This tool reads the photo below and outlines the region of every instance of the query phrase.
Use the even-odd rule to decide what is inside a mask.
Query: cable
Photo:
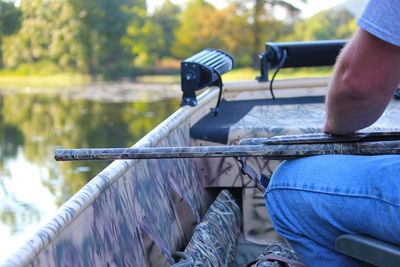
[[[287,56],[287,51],[285,50],[283,50],[283,53],[282,58],[275,72],[274,73],[270,82],[270,92],[273,100],[274,98],[275,100],[275,96],[273,90],[273,84],[275,77],[284,64],[286,60]]]

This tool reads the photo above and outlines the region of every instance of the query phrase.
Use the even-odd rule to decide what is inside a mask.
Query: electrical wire
[[[287,58],[287,51],[285,50],[283,50],[283,53],[282,58],[275,72],[274,73],[270,82],[270,88],[269,88],[272,98],[272,99],[276,99],[273,90],[273,83],[275,79],[275,77],[279,71],[283,66]]]

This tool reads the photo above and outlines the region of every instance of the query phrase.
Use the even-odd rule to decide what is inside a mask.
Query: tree
[[[73,70],[88,73],[93,77],[114,78],[125,75],[131,61],[131,54],[128,48],[122,41],[128,25],[131,21],[145,16],[146,4],[145,0],[117,0],[113,1],[105,0],[69,0],[59,1],[37,0],[22,0],[20,5],[23,16],[21,30],[6,43],[7,57],[6,62],[9,67],[15,67],[25,63],[32,64],[38,64],[44,62],[49,65],[56,66],[58,71]]]
[[[224,49],[234,56],[236,66],[250,66],[252,62],[251,50],[249,49],[252,45],[254,40],[253,36],[250,34],[243,34],[251,32],[251,25],[248,23],[246,15],[240,12],[236,6],[230,3],[227,7],[220,11],[225,19],[225,21],[220,29],[220,36],[222,44],[221,49]]]
[[[231,3],[236,6],[238,12],[246,16],[251,30],[251,38],[253,38],[250,48],[252,59],[252,64],[255,68],[258,64],[260,51],[262,51],[264,43],[269,40],[273,40],[283,34],[287,33],[288,29],[287,25],[297,20],[300,11],[298,7],[292,4],[293,1],[271,0],[254,0],[250,1],[230,0]],[[282,10],[286,10],[286,17],[285,15],[286,24],[279,21],[275,16],[275,12],[278,7]],[[307,0],[298,0],[301,2],[307,2]]]
[[[63,69],[72,69],[77,71],[84,72],[87,70],[87,62],[84,56],[84,47],[82,43],[78,41],[78,39],[81,33],[82,22],[80,19],[79,15],[73,7],[73,2],[66,0],[62,1],[52,1],[50,6],[49,6],[52,16],[49,20],[51,26],[49,43],[47,47],[50,59],[56,64]]]
[[[94,77],[100,75],[106,78],[114,78],[123,75],[125,70],[131,59],[128,47],[124,45],[123,38],[126,34],[128,25],[136,21],[142,21],[146,14],[146,0],[116,0],[112,1],[106,0],[88,0],[84,1],[78,0],[70,0],[74,7],[82,22],[82,28],[77,41],[82,43],[85,49],[84,58],[88,64],[88,72]]]
[[[3,41],[3,37],[6,36],[11,35],[18,31],[20,27],[20,23],[21,13],[20,11],[12,2],[0,1],[0,68],[4,67],[3,66],[3,51],[2,47]]]
[[[179,25],[178,15],[180,12],[180,8],[169,0],[165,0],[161,7],[157,8],[146,20],[138,21],[133,21],[129,26],[127,30],[128,34],[124,39],[125,43],[129,46],[132,53],[135,57],[135,64],[138,66],[149,66],[154,64],[158,60],[172,57],[171,48],[174,41],[174,33]]]
[[[273,15],[275,6],[283,6],[292,13],[298,12],[298,9],[284,1],[247,1],[231,0],[225,9],[217,9],[205,1],[201,0],[193,0],[188,3],[186,8],[181,15],[181,24],[175,33],[176,41],[173,46],[173,54],[177,57],[182,59],[191,55],[202,49],[209,47],[213,47],[226,50],[235,56],[238,66],[247,66],[251,65],[256,66],[259,60],[259,55],[263,48],[263,44],[268,40],[275,40],[279,37],[289,32],[290,28],[287,23],[276,19]]]
[[[355,32],[357,28],[356,19],[355,17],[350,20],[340,25],[337,29],[335,33],[335,39],[349,39]]]
[[[291,41],[304,41],[317,40],[340,39],[349,38],[355,30],[355,19],[353,15],[346,9],[339,10],[328,10],[320,12],[313,16],[305,20],[298,22],[295,26],[293,32],[289,35],[285,37],[286,40]]]
[[[175,42],[172,47],[172,52],[175,57],[183,59],[198,51],[208,47],[213,48],[222,48],[222,43],[221,39],[223,34],[220,30],[223,28],[225,22],[224,18],[216,8],[204,0],[191,0],[188,4],[185,10],[181,13],[180,20],[180,25],[175,33]]]
[[[174,42],[174,34],[176,30],[180,24],[178,16],[181,11],[180,7],[174,4],[169,0],[165,0],[163,4],[160,8],[156,9],[154,13],[151,17],[155,24],[159,26],[162,31],[162,35],[161,39],[163,39],[163,43],[159,45],[157,49],[159,54],[159,58],[167,58],[172,56],[171,49]]]
[[[80,59],[80,55],[82,49],[76,41],[76,35],[80,28],[79,20],[68,1],[23,0],[20,4],[20,9],[22,13],[22,22],[19,32],[5,41],[5,62],[8,67],[16,67],[22,64],[36,64],[42,62],[52,63],[58,65],[63,69],[70,68],[77,69],[78,65],[82,68],[76,61]]]

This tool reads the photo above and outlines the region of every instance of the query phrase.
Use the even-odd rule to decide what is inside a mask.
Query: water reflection
[[[55,94],[48,95],[34,94],[13,94],[0,96],[0,172],[0,234],[3,238],[0,242],[1,247],[17,237],[29,229],[36,229],[37,225],[54,213],[56,209],[92,178],[110,162],[54,162],[53,155],[55,147],[74,148],[103,147],[124,147],[132,145],[178,108],[179,104],[178,98],[172,99],[160,100],[153,102],[137,102],[111,103],[77,99]]]

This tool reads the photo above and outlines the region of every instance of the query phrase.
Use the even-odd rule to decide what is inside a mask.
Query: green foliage
[[[19,29],[20,25],[20,21],[21,13],[19,9],[11,2],[8,2],[3,0],[1,1],[0,2],[0,34],[1,36],[10,35],[14,33]]]
[[[174,56],[181,59],[185,58],[205,48],[210,47],[224,49],[234,55],[238,66],[245,66],[254,65],[265,41],[283,33],[286,28],[285,24],[267,16],[257,15],[257,26],[255,29],[254,5],[247,5],[240,1],[232,1],[225,9],[217,9],[204,0],[193,0],[188,3],[186,8],[181,15],[181,24],[175,33],[175,42],[172,48]],[[266,4],[265,8],[269,8]]]
[[[8,40],[5,46],[7,54],[6,63],[8,67],[15,67],[24,63],[36,63],[42,61],[51,61],[58,65],[64,70],[75,70],[89,74],[93,77],[114,78],[126,73],[131,57],[129,50],[124,46],[122,39],[126,34],[127,25],[133,20],[140,18],[146,7],[145,0],[130,1],[126,0],[111,1],[105,0],[88,0],[84,1],[76,0],[55,1],[39,0],[22,0],[21,5],[21,10],[23,14],[23,19],[20,31],[14,36]]]
[[[71,68],[79,70],[83,69],[83,62],[75,62],[81,58],[80,55],[82,49],[79,45],[79,43],[75,43],[75,38],[79,29],[79,22],[76,18],[71,7],[67,1],[24,0],[23,0],[20,7],[23,15],[21,28],[17,34],[5,41],[5,62],[8,67],[14,68],[22,64],[30,63],[31,64],[50,60],[64,69]]]
[[[93,77],[100,75],[106,79],[121,76],[124,72],[130,61],[130,54],[127,47],[124,46],[122,40],[126,34],[128,25],[134,21],[142,21],[146,8],[146,4],[145,0],[116,0],[112,1],[106,0],[88,0],[84,1],[78,0],[70,0],[71,4],[76,11],[82,24],[81,30],[77,39],[77,41],[83,45],[84,51],[83,55],[85,62],[87,62],[87,70]]]
[[[293,33],[283,38],[283,39],[288,40],[304,41],[317,40],[342,39],[349,38],[355,30],[356,26],[354,16],[347,10],[341,9],[343,10],[328,10],[320,12],[308,19],[297,23],[294,28]]]
[[[2,46],[3,44],[3,39],[4,37],[15,33],[20,27],[20,23],[21,13],[20,11],[12,2],[0,1],[0,68],[2,68],[4,64],[3,61],[3,50]]]
[[[51,6],[49,1],[35,0],[26,0],[21,2],[21,10],[23,14],[21,28],[17,35],[11,41],[5,52],[5,56],[8,57],[8,53],[12,53],[12,57],[15,61],[15,66],[23,62],[31,63],[48,58],[48,53],[47,49],[51,39],[51,31],[48,30],[51,28],[51,23],[50,19],[51,15]]]
[[[146,71],[150,73],[157,66],[165,66],[164,61],[175,62],[183,59],[205,48],[211,47],[225,50],[234,55],[238,67],[257,65],[259,53],[264,50],[265,41],[332,39],[348,38],[355,29],[355,20],[348,11],[324,11],[306,20],[298,21],[299,10],[291,1],[271,0],[253,0],[249,1],[229,0],[226,8],[218,9],[205,0],[189,0],[182,10],[170,0],[166,0],[151,13],[146,10],[146,0],[65,0],[61,1],[37,0],[21,0],[18,8],[11,3],[0,0],[0,38],[3,42],[5,68],[20,72],[27,66],[49,66],[48,72],[68,72],[88,74],[94,78],[110,79],[141,74]],[[286,11],[286,19],[277,19],[274,15],[277,7]]]
[[[175,57],[183,59],[205,48],[211,47],[214,48],[222,48],[222,44],[221,39],[224,34],[221,31],[225,21],[221,14],[214,6],[203,0],[193,0],[188,3],[186,8],[182,13],[180,17],[180,25],[175,34],[175,42],[172,48],[172,51]]]
[[[134,62],[136,66],[143,67],[153,66],[159,60],[172,57],[171,48],[174,41],[174,32],[179,24],[178,15],[180,12],[180,7],[167,0],[163,4],[163,5],[155,10],[153,14],[148,15],[148,19],[140,21],[136,20],[132,21],[127,30],[128,34],[124,39],[124,43],[130,47],[132,54],[136,56]]]
[[[240,30],[250,39],[250,43],[246,43],[247,53],[245,54],[249,55],[251,66],[256,67],[258,64],[260,51],[263,51],[263,46],[266,41],[275,40],[282,35],[287,34],[289,25],[298,19],[299,9],[289,1],[275,0],[253,0],[249,1],[231,0],[230,1],[235,8],[235,14],[242,16],[248,27]],[[286,18],[284,22],[277,19],[274,15],[277,7],[278,7],[286,11]],[[302,2],[307,2],[307,0],[302,0]]]

